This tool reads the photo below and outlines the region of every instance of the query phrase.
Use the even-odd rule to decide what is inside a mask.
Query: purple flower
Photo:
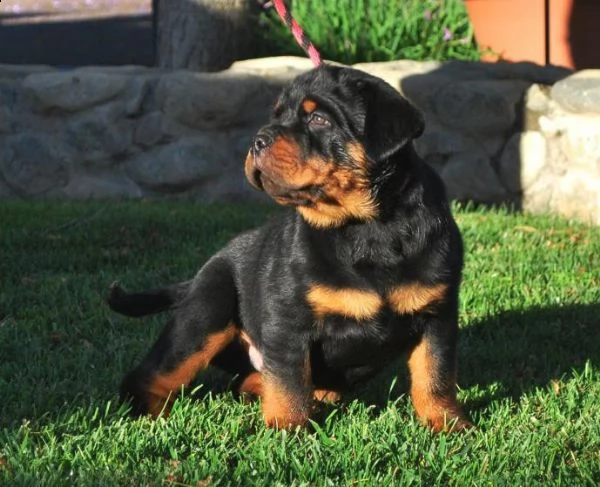
[[[432,12],[430,9],[426,9],[423,15],[423,16],[426,21],[431,21],[433,16]]]
[[[444,41],[449,41],[453,38],[453,34],[452,31],[445,27],[444,29],[443,38]]]

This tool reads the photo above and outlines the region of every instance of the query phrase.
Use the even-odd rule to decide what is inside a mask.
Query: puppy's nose
[[[257,153],[261,152],[268,147],[273,143],[273,137],[268,134],[263,132],[256,135],[253,140],[253,150]]]

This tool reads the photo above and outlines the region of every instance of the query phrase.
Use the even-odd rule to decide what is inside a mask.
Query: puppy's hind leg
[[[237,297],[232,274],[227,261],[222,258],[214,258],[206,264],[192,283],[187,295],[175,310],[173,319],[169,322],[149,352],[139,365],[124,378],[121,387],[122,398],[131,402],[133,415],[148,414],[158,416],[163,410],[167,412],[171,403],[180,389],[188,385],[199,371],[207,367],[212,360],[234,340],[239,336],[239,329],[235,323],[237,319]]]

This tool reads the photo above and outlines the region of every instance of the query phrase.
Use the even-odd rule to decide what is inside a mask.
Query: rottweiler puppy
[[[245,173],[251,185],[291,210],[261,227],[238,235],[207,262],[191,280],[153,291],[130,293],[114,284],[107,299],[112,310],[134,317],[171,309],[173,317],[142,362],[125,377],[120,388],[123,399],[130,401],[133,413],[158,415],[167,409],[182,386],[187,386],[200,370],[212,363],[239,377],[239,391],[260,396],[265,425],[281,429],[306,424],[314,400],[334,399],[358,382],[366,380],[394,358],[407,353],[411,382],[411,397],[418,417],[435,431],[470,427],[456,399],[456,364],[458,299],[463,257],[461,236],[451,214],[442,180],[416,155],[411,141],[422,133],[425,124],[419,112],[386,83],[359,70],[324,65],[296,78],[281,94],[274,107],[270,123],[257,132],[245,162]]]

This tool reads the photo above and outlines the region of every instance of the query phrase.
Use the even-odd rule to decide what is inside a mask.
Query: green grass
[[[325,59],[351,64],[361,62],[388,61],[400,59],[423,60],[479,60],[480,53],[474,40],[472,28],[462,0],[323,0],[318,2],[298,0],[292,3],[292,13]],[[261,42],[267,55],[284,54],[305,55],[297,45],[292,35],[273,9],[260,17],[263,27],[260,31]]]
[[[129,485],[356,485],[489,486],[598,485],[600,470],[600,229],[553,219],[513,215],[492,211],[457,211],[466,244],[467,256],[461,307],[460,398],[479,429],[464,435],[434,435],[416,422],[407,394],[404,367],[396,380],[393,366],[344,404],[323,410],[309,431],[281,432],[264,429],[257,404],[243,405],[227,393],[216,392],[228,379],[213,373],[205,377],[200,393],[215,390],[200,400],[187,397],[178,400],[169,420],[130,420],[117,403],[116,389],[122,376],[150,346],[165,316],[139,321],[115,315],[102,303],[105,290],[115,277],[132,289],[188,277],[234,234],[265,219],[272,207],[204,207],[186,203],[64,203],[3,201],[0,210],[0,485]]]

